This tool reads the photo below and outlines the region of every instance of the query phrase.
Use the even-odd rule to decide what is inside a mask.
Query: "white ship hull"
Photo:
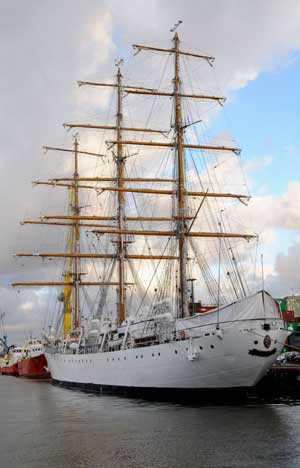
[[[279,355],[287,335],[277,304],[270,296],[265,294],[263,307],[262,292],[250,298],[245,299],[220,310],[220,331],[216,329],[216,312],[197,315],[188,319],[176,320],[177,330],[182,339],[149,346],[133,348],[110,352],[67,354],[52,352],[47,353],[48,366],[53,380],[61,383],[95,387],[155,389],[219,389],[252,387],[260,380]]]

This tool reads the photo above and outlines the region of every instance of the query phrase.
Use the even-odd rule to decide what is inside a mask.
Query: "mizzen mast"
[[[73,258],[66,258],[63,279],[64,279],[63,298],[64,307],[63,316],[63,325],[64,337],[73,328],[77,329],[79,327],[80,311],[80,302],[79,285],[81,277],[80,276],[80,260],[77,256]],[[67,251],[71,253],[80,253],[80,248],[79,244],[80,240],[79,220],[77,218],[79,214],[79,191],[78,182],[74,180],[68,189],[69,207],[69,214],[74,217],[68,228],[67,241]],[[74,137],[74,148],[73,152],[74,158],[74,179],[79,177],[78,168],[78,138],[76,134]]]
[[[84,285],[98,285],[98,282],[93,282],[81,283],[81,274],[80,261],[81,257],[80,252],[80,219],[79,190],[80,186],[78,183],[79,174],[78,167],[78,155],[82,153],[87,154],[91,153],[79,151],[78,135],[74,135],[74,145],[72,149],[56,147],[45,147],[46,151],[51,150],[72,153],[74,157],[74,169],[72,182],[66,186],[68,190],[68,215],[72,221],[68,223],[55,223],[55,225],[68,226],[66,245],[66,251],[65,264],[63,276],[63,281],[52,281],[40,282],[42,281],[12,283],[13,286],[39,286],[43,287],[47,286],[63,286],[62,300],[63,306],[63,333],[65,337],[69,333],[71,329],[78,329],[80,325],[80,287]],[[39,222],[35,221],[27,221],[21,224],[49,224],[43,220]]]

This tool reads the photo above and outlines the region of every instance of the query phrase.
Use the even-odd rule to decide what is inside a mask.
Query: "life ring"
[[[179,336],[181,339],[185,339],[185,331],[184,330],[180,330],[179,332]]]

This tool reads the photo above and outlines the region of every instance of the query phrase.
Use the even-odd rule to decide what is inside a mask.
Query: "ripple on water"
[[[37,382],[0,375],[0,394],[1,436],[0,440],[1,468],[177,468],[181,467],[238,468],[300,468],[300,438],[298,428],[300,413],[299,402],[291,401],[279,404],[263,405],[255,403],[238,406],[202,406],[129,399],[105,395],[96,395],[55,387],[47,382]]]

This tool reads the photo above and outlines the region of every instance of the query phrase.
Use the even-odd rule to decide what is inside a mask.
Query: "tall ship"
[[[222,189],[221,181],[215,174],[216,165],[226,163],[227,158],[239,159],[239,147],[201,138],[199,129],[203,124],[200,108],[223,106],[225,98],[193,90],[199,86],[200,80],[189,83],[189,71],[199,70],[199,66],[213,66],[214,58],[208,55],[187,51],[179,39],[176,27],[169,48],[156,47],[138,44],[134,45],[135,54],[155,54],[154,63],[143,86],[124,82],[122,63],[117,61],[115,79],[109,82],[80,81],[79,86],[90,86],[111,93],[112,110],[106,121],[95,123],[71,123],[64,126],[82,133],[74,135],[73,146],[46,146],[46,150],[72,156],[74,163],[73,174],[65,177],[60,176],[36,183],[68,192],[68,213],[43,215],[39,220],[25,220],[22,224],[32,224],[65,230],[64,251],[19,253],[16,256],[59,260],[62,276],[51,281],[17,282],[12,286],[54,288],[57,296],[51,327],[45,335],[48,367],[54,383],[102,391],[177,392],[208,390],[246,389],[255,385],[270,368],[280,353],[288,333],[277,302],[262,288],[253,294],[247,284],[249,263],[244,268],[247,246],[258,239],[255,233],[238,231],[240,206],[248,203],[250,195]],[[86,131],[99,132],[106,141],[106,152],[94,150],[89,146],[82,147],[82,140],[87,142]],[[155,86],[144,87],[156,73],[163,60],[166,65]],[[165,127],[161,129],[149,122],[165,121]],[[235,173],[230,178],[230,188],[235,186]],[[230,216],[238,218],[234,224],[229,220]]]

